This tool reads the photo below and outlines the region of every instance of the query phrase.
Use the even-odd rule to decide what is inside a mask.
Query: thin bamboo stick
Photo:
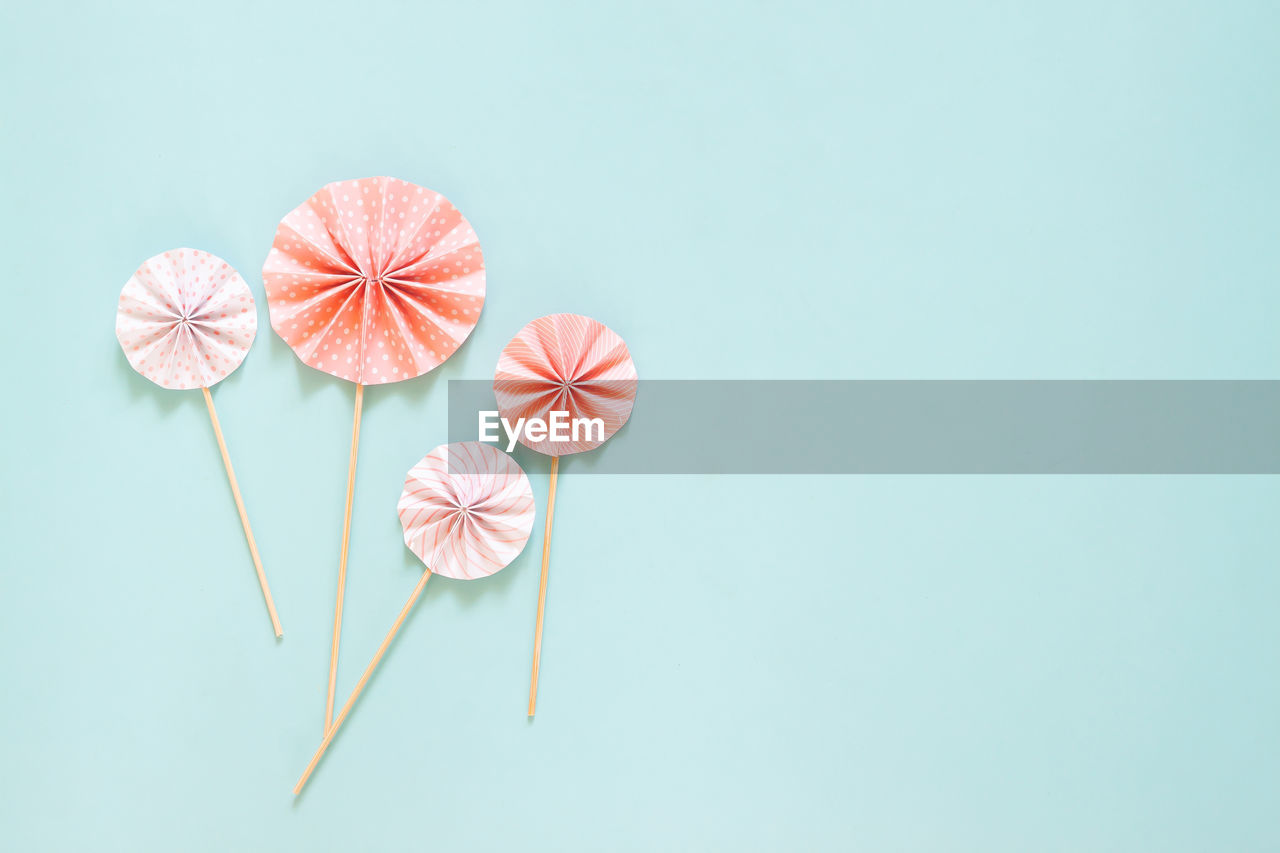
[[[431,570],[426,570],[366,669],[332,726],[328,727],[321,743],[293,790],[294,795],[299,795],[355,703],[419,597],[432,574]]]
[[[336,598],[324,728],[328,732],[332,724],[341,630],[350,535],[350,530],[362,408],[363,384],[356,384],[356,391],[352,436],[340,558],[339,576]]]
[[[276,638],[282,637],[282,628],[262,565],[260,557],[247,515],[211,395],[207,387],[201,387],[234,499],[240,518]]]
[[[549,554],[552,530],[558,471],[558,456],[553,456],[550,471],[550,480],[543,545],[541,572],[535,634],[528,712],[529,717],[535,716],[545,604],[548,576]]]

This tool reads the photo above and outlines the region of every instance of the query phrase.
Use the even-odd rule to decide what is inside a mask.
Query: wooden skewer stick
[[[327,734],[332,724],[334,704],[346,576],[349,549],[350,529],[362,407],[363,385],[357,384],[356,389],[353,428],[349,462],[349,468],[341,545],[340,562],[331,650],[324,729]]]
[[[207,387],[201,387],[236,506],[240,517],[257,575],[276,637],[282,637],[282,629],[266,578],[229,455],[211,395]]]
[[[366,669],[332,726],[328,728],[322,742],[293,790],[295,796],[299,794],[313,772],[355,703],[419,597],[432,574],[431,570],[426,570]]]
[[[535,715],[546,592],[547,588],[549,558],[558,471],[558,456],[553,456],[550,471],[550,482],[543,544],[541,574],[536,622],[534,647],[528,713],[529,718]]]

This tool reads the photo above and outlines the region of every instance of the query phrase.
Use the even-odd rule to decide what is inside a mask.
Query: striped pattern
[[[143,263],[125,285],[119,298],[116,326],[117,337],[132,367],[148,379],[168,389],[190,389],[211,386],[233,372],[243,361],[256,335],[257,323],[255,301],[244,279],[226,262],[210,253],[181,247],[154,256]]]
[[[457,579],[472,579],[492,575],[509,564],[523,550],[532,529],[535,511],[531,486],[524,472],[510,456],[486,444],[467,442],[438,446],[409,471],[398,507],[406,544],[434,573]]]
[[[484,260],[475,232],[458,210],[441,194],[394,178],[380,177],[330,183],[281,220],[263,272],[272,326],[304,363],[337,377],[361,384],[382,384],[416,377],[437,367],[457,350],[478,322],[485,295]]]
[[[573,314],[555,314],[536,319],[523,328],[502,351],[496,371],[494,389],[501,416],[514,423],[517,418],[538,417],[548,421],[552,411],[567,411],[570,418],[601,418],[604,423],[603,439],[587,441],[582,433],[578,442],[529,441],[522,433],[521,443],[533,450],[555,457],[595,449],[625,424],[631,412],[637,387],[637,374],[626,344],[616,333],[592,318]]]

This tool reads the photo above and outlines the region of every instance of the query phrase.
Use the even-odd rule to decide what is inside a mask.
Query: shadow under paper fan
[[[198,389],[192,389],[187,391],[168,389],[158,385],[137,372],[130,363],[117,341],[115,359],[116,369],[125,374],[125,383],[128,389],[131,402],[150,402],[164,418],[168,418],[183,405],[194,405],[204,410],[204,402]]]
[[[477,605],[482,598],[504,598],[510,594],[510,589],[521,566],[530,561],[530,553],[534,548],[534,536],[531,537],[522,552],[510,564],[491,576],[469,580],[461,580],[439,576],[433,577],[428,586],[426,595],[429,595],[432,587],[445,590],[442,594],[446,594],[467,609]],[[420,574],[425,565],[406,545],[403,549],[403,563],[405,568]],[[398,518],[393,518],[397,535],[403,540],[403,531]]]
[[[411,402],[415,397],[424,397],[430,393],[437,382],[457,379],[462,366],[460,356],[474,336],[474,329],[447,361],[432,370],[413,378],[400,381],[367,386],[362,406],[366,413],[382,405],[382,401],[394,397],[408,398]],[[326,388],[337,386],[347,386],[347,395],[353,395],[355,383],[332,375],[303,362],[288,344],[268,325],[271,341],[269,346],[273,363],[278,358],[282,357],[293,363],[304,397],[310,397]]]
[[[284,340],[280,338],[268,324],[265,330],[270,340],[268,347],[270,356],[273,363],[281,358],[285,358],[292,363],[297,372],[300,387],[304,397],[310,397],[337,382],[344,382],[309,366],[302,362]]]

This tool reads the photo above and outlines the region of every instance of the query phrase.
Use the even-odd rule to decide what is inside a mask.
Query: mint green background
[[[530,318],[563,310],[594,315],[623,334],[644,378],[1279,378],[1280,12],[1273,3],[738,4],[224,3],[7,4],[3,13],[4,475],[0,588],[0,847],[9,850],[1277,850],[1280,780],[1280,481],[1264,477],[564,477],[557,512],[539,717],[524,719],[547,466],[530,464],[540,524],[522,558],[487,582],[434,580],[304,797],[289,792],[320,738],[353,387],[303,367],[267,326],[259,271],[279,218],[328,180],[387,173],[444,191],[475,224],[487,256],[490,301],[470,342],[434,375],[366,394],[340,685],[345,697],[419,575],[393,511],[405,470],[444,438],[445,379],[489,377],[501,346]],[[143,258],[182,244],[207,249],[236,265],[259,297],[260,337],[244,366],[214,391],[287,634],[273,641],[199,394],[163,391],[131,372],[112,335],[117,291]]]

